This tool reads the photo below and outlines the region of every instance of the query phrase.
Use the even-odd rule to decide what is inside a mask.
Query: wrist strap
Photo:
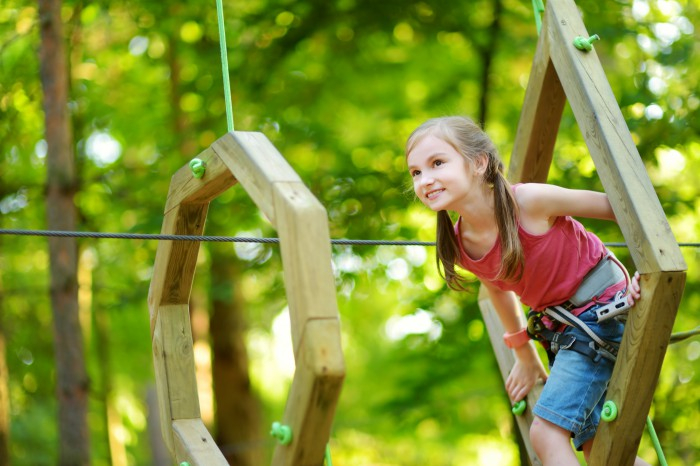
[[[519,348],[525,345],[529,342],[530,338],[527,333],[527,329],[525,328],[513,333],[504,333],[503,338],[505,343],[508,348],[515,349]]]

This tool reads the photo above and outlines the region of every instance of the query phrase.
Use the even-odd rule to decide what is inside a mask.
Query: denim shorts
[[[596,363],[589,357],[572,350],[561,349],[556,355],[554,361],[550,361],[550,374],[533,412],[537,416],[571,432],[572,439],[577,450],[581,450],[582,445],[594,437],[599,421],[614,363],[606,358],[599,358]],[[595,305],[578,316],[583,321],[599,336],[606,340],[619,343],[625,326],[613,318],[598,324],[595,310],[599,305]],[[574,327],[567,326],[564,333],[576,336],[576,340],[587,344],[592,340],[586,333]]]

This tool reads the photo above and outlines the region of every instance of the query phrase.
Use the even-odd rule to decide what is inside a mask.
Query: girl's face
[[[413,187],[416,194],[423,203],[434,211],[446,210],[459,211],[461,206],[465,205],[468,197],[480,183],[480,170],[471,163],[451,145],[438,137],[428,134],[419,141],[407,156],[407,161],[409,172],[413,180]]]

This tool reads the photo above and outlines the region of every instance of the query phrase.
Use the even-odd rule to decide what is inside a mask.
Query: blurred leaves
[[[404,165],[403,144],[410,131],[427,117],[454,113],[477,114],[483,88],[483,52],[489,43],[488,29],[497,13],[494,1],[461,2],[232,0],[224,2],[235,129],[265,132],[328,210],[332,238],[433,240],[434,216],[414,199]],[[348,374],[330,442],[340,464],[517,464],[508,404],[476,304],[476,293],[447,292],[435,270],[432,248],[334,247],[333,254]],[[80,180],[77,201],[83,230],[158,233],[171,175],[227,131],[215,5],[211,2],[84,2],[73,0],[63,4],[72,76],[71,102]],[[700,190],[698,0],[596,2],[577,1],[588,30],[601,36],[595,47],[678,241],[700,241]],[[13,464],[54,464],[53,366],[44,238],[1,237],[0,278],[12,401]],[[35,6],[19,0],[6,0],[0,8],[0,228],[45,228],[43,121],[37,59],[38,29]],[[125,431],[129,465],[150,463],[147,435],[138,414],[145,416],[145,389],[153,380],[146,299],[157,243],[148,241],[81,240],[82,259],[91,261],[90,305],[85,312],[109,315],[110,368]],[[530,2],[503,0],[486,101],[490,109],[485,126],[508,161],[537,39]],[[698,379],[700,343],[692,340],[672,346],[665,361],[652,414],[671,465],[697,464],[700,448]],[[285,305],[279,250],[268,245],[236,249],[244,271],[242,292],[246,299],[251,340],[277,338],[272,324]],[[549,181],[577,188],[602,189],[573,115],[565,109]],[[274,230],[238,185],[211,203],[207,229],[229,235],[276,236]],[[687,285],[674,330],[694,329],[700,319],[700,274],[697,249],[682,250],[689,266]],[[266,379],[256,382],[272,419],[280,415],[285,403],[270,386],[286,377],[261,371]],[[107,464],[102,407],[94,406],[94,464]],[[208,248],[203,247],[194,292],[202,294],[208,279]],[[610,223],[590,222],[605,241],[622,241],[619,229]],[[90,369],[97,390],[102,390],[93,358]],[[649,461],[654,454],[644,438],[641,452]],[[86,325],[86,340],[94,346],[97,335]],[[626,250],[615,250],[632,269]]]

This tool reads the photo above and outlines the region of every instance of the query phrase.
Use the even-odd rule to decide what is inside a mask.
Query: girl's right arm
[[[512,402],[522,401],[539,379],[546,380],[547,373],[532,342],[528,342],[522,346],[514,349],[516,356],[516,361],[506,381],[506,389]],[[524,316],[517,297],[514,292],[500,290],[486,281],[482,282],[488,291],[492,303],[497,313],[506,333],[515,333],[525,328]]]

